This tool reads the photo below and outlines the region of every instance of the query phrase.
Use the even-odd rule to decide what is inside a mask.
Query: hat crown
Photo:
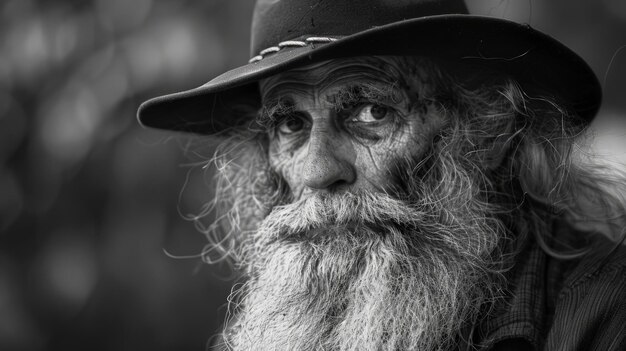
[[[251,57],[263,50],[276,45],[281,42],[306,37],[339,37],[349,35],[375,27],[407,19],[427,16],[447,14],[467,14],[468,10],[463,0],[310,0],[258,0],[254,11],[251,30]]]

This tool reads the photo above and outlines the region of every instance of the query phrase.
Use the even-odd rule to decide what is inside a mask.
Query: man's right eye
[[[284,135],[291,134],[298,132],[305,128],[306,122],[302,117],[295,115],[285,117],[277,126],[276,130],[277,129],[279,133]]]

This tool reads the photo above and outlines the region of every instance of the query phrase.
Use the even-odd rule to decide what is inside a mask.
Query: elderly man
[[[600,105],[600,85],[586,64],[573,52],[532,28],[501,20],[468,15],[462,0],[397,1],[375,0],[259,0],[252,24],[252,58],[248,64],[223,74],[200,88],[151,100],[140,107],[139,119],[146,126],[207,134],[223,140],[218,152],[217,197],[204,216],[214,210],[218,220],[204,231],[213,240],[206,252],[209,256],[218,251],[246,272],[247,280],[235,295],[231,313],[218,348],[243,350],[626,350],[626,253],[620,243],[624,236],[623,178],[573,158],[575,146]]]

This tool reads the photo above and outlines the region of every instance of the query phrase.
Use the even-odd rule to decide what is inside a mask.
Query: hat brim
[[[500,71],[516,80],[527,93],[550,97],[579,116],[582,123],[589,123],[598,111],[601,101],[601,87],[594,73],[581,57],[554,39],[526,25],[495,18],[471,15],[439,15],[405,20],[374,28],[341,38],[334,42],[297,47],[285,48],[260,60],[231,70],[197,88],[154,98],[143,103],[139,108],[137,116],[140,123],[145,126],[163,129],[209,134],[221,132],[237,123],[240,117],[235,109],[242,104],[261,105],[257,81],[295,67],[336,58],[369,55],[402,55],[431,57],[484,66],[492,70]]]

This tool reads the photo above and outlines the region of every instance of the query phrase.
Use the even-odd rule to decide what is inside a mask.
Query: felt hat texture
[[[239,106],[260,106],[259,80],[293,68],[317,62],[338,58],[371,55],[413,55],[488,67],[492,71],[499,71],[515,79],[526,92],[550,97],[578,115],[584,123],[589,123],[594,117],[601,103],[601,88],[596,76],[583,59],[558,41],[524,24],[491,17],[470,15],[464,2],[459,0],[258,0],[254,10],[251,30],[252,36],[250,60],[196,88],[150,99],[141,105],[136,116],[143,126],[205,134],[219,133],[240,122],[242,117]]]

